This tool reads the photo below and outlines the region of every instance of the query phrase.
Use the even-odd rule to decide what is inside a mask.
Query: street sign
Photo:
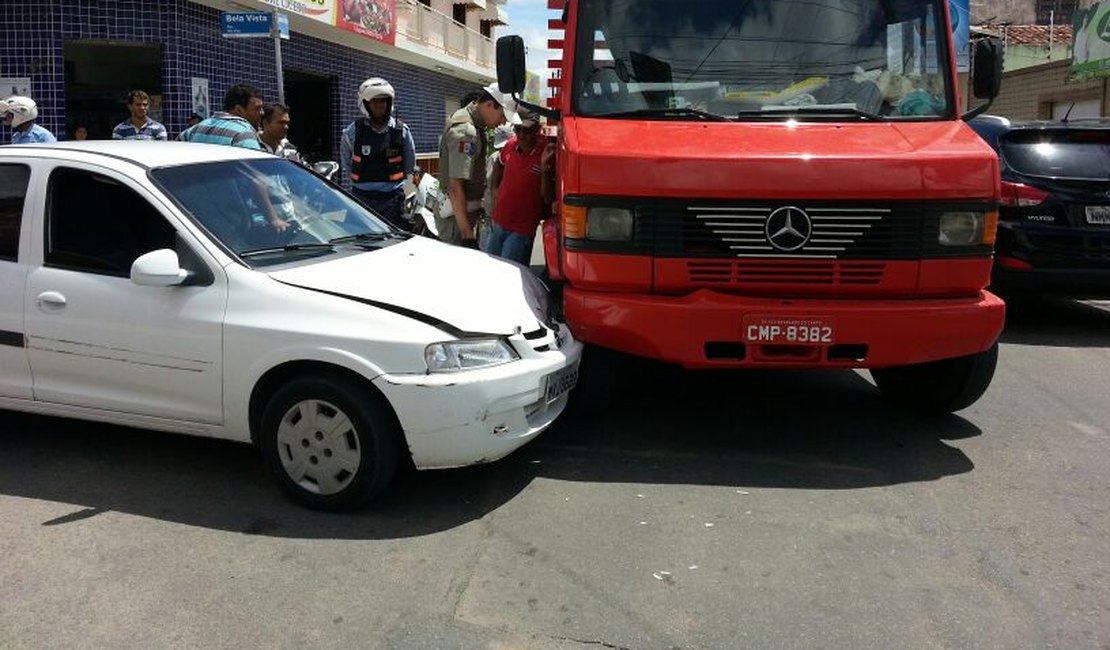
[[[261,38],[272,37],[272,26],[273,14],[269,12],[223,12],[221,17],[222,35],[226,38]],[[284,14],[278,14],[278,27],[282,39],[289,39],[289,25],[288,16]]]

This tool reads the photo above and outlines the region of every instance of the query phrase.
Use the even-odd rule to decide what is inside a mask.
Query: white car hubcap
[[[335,494],[347,487],[357,473],[361,459],[361,450],[354,426],[346,415],[332,404],[319,400],[304,400],[291,407],[282,418],[277,433],[278,450],[284,470],[293,481],[307,491],[323,495]]]

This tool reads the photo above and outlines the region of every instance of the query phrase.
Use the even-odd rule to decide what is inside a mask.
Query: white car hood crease
[[[268,272],[271,277],[285,284],[399,308],[427,316],[467,333],[511,335],[519,328],[525,333],[541,327],[526,298],[522,274],[529,271],[484,254],[419,237],[359,254],[322,259],[296,267]]]

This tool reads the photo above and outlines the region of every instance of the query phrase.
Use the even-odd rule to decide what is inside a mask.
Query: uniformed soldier
[[[448,120],[440,142],[438,179],[447,197],[441,203],[436,219],[440,240],[477,249],[475,226],[481,214],[481,202],[485,191],[487,158],[485,130],[507,123],[520,125],[520,119],[516,112],[516,103],[510,95],[501,93],[496,83],[484,87],[480,96],[453,114]]]
[[[413,138],[407,125],[392,115],[395,93],[391,84],[382,78],[369,78],[361,84],[358,93],[359,108],[364,117],[357,119],[342,132],[340,163],[351,184],[352,193],[378,214],[399,228],[406,229],[410,226],[402,219],[405,178],[413,173],[415,166],[415,150]]]

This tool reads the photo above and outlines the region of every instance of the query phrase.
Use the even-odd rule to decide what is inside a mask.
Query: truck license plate
[[[1110,225],[1110,206],[1086,206],[1086,218],[1088,224],[1097,225]]]
[[[835,325],[833,319],[828,317],[789,317],[767,316],[748,316],[743,319],[742,337],[745,343],[768,344],[832,345],[835,341]]]
[[[546,404],[551,404],[569,391],[574,388],[578,377],[578,364],[576,363],[563,369],[545,376],[542,381],[541,388],[543,390]]]

